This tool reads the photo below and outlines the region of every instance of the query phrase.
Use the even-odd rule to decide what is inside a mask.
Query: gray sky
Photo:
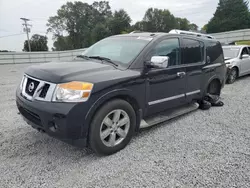
[[[32,26],[30,35],[37,33],[45,35],[46,31],[46,24],[49,16],[54,16],[56,12],[61,6],[67,2],[67,0],[0,0],[0,50],[4,50],[21,51],[23,47],[24,40],[26,40],[26,35],[20,33],[23,33],[22,28],[22,22],[19,17],[25,17],[31,19],[30,24],[34,25]],[[132,19],[134,23],[142,19],[146,10],[150,7],[164,9],[169,9],[174,16],[179,17],[186,17],[189,21],[194,23],[201,27],[207,23],[211,18],[216,9],[219,0],[199,0],[201,1],[193,0],[109,0],[112,10],[117,10],[122,8],[126,10]],[[49,50],[53,46],[52,36],[48,34],[49,42]],[[90,3],[94,3],[94,0],[83,0],[82,2]],[[16,36],[3,37],[8,35],[13,35]],[[19,35],[15,35],[16,34],[21,34]]]

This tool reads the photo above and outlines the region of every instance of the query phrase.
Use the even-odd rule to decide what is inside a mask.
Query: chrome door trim
[[[149,103],[147,104],[152,105],[165,102],[168,101],[174,100],[180,98],[185,97],[185,94],[182,94],[178,95],[170,97],[157,100],[149,102]]]
[[[200,90],[196,90],[191,92],[186,93],[187,97],[188,96],[200,93]]]
[[[185,94],[176,95],[171,97],[165,98],[164,98],[157,100],[149,102],[148,101],[148,105],[151,105],[149,106],[153,105],[169,101],[181,98],[183,97],[192,95],[197,94],[201,92],[200,90],[194,90],[196,91],[189,92]]]

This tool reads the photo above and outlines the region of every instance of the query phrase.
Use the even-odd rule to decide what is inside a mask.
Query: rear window
[[[220,63],[224,62],[224,59],[222,47],[220,43],[215,41],[209,41],[207,44],[206,55],[207,53],[207,55],[210,59],[210,63]]]

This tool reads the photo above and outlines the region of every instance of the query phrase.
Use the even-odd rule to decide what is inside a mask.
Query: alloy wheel
[[[125,111],[120,109],[116,109],[111,112],[103,119],[100,129],[100,136],[101,140],[105,146],[112,147],[113,147],[121,143],[126,137],[129,131],[130,125],[130,119],[128,115]]]

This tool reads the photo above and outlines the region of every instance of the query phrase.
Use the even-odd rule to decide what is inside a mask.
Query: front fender
[[[140,108],[141,110],[141,105],[140,105],[138,97],[135,96],[132,90],[126,89],[115,89],[100,96],[93,104],[88,111],[85,117],[85,123],[83,133],[88,134],[90,125],[93,117],[98,109],[106,102],[117,97],[124,96],[130,97],[131,98],[138,102],[139,108],[139,112],[135,112],[138,113],[140,113],[139,116],[143,116],[140,114],[142,114]],[[89,135],[84,135],[84,137],[88,136]]]

